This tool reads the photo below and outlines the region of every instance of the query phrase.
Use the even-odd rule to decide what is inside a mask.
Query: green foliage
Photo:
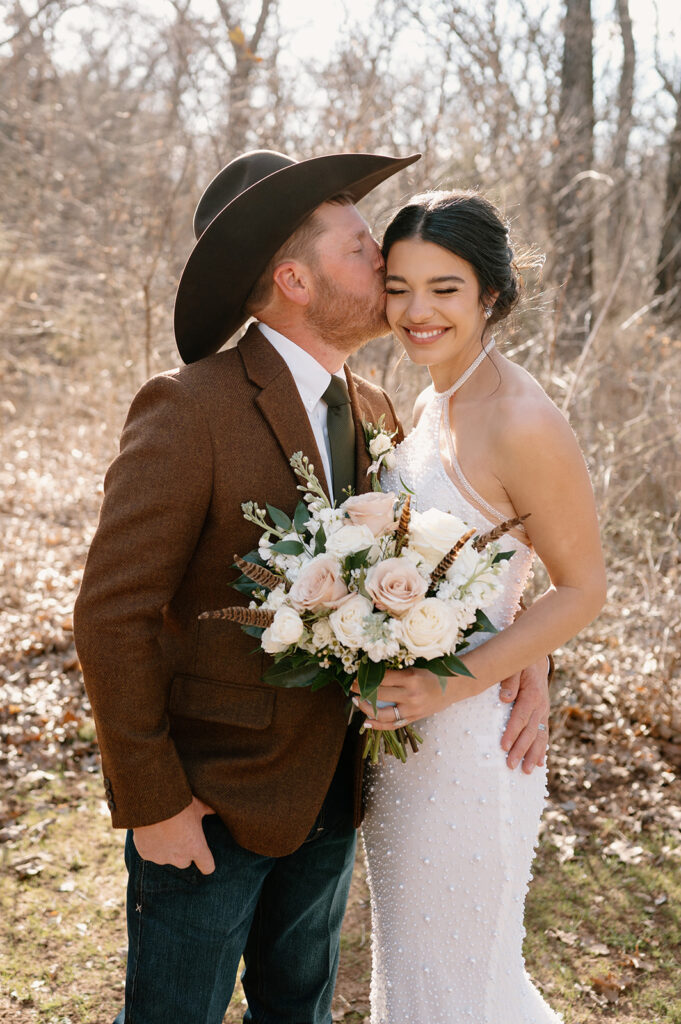
[[[274,525],[280,530],[286,533],[290,532],[292,528],[292,521],[284,512],[267,503],[266,505],[267,511]]]
[[[301,541],[293,540],[282,540],[274,543],[270,549],[280,554],[297,556],[303,553],[305,549],[303,544]]]
[[[386,669],[385,663],[381,662],[374,662],[366,657],[360,662],[357,676],[357,680],[361,698],[370,702],[375,712],[376,708],[376,697],[377,691],[385,675]]]
[[[274,662],[263,674],[263,679],[272,685],[283,688],[296,688],[309,686],[318,676],[321,671],[318,662],[312,662],[308,655],[289,655]]]

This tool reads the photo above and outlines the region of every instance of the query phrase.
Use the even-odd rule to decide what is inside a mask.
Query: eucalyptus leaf
[[[478,609],[476,616],[475,624],[478,628],[478,629],[488,633],[494,634],[498,632],[497,628],[482,610]]]
[[[320,526],[315,535],[315,541],[314,552],[315,556],[323,553],[326,545],[326,535],[322,526]]]
[[[303,553],[304,549],[302,542],[295,540],[282,540],[272,544],[271,549],[272,550],[280,554],[289,555],[299,555]]]
[[[293,521],[293,526],[297,533],[302,535],[305,528],[305,524],[310,520],[310,513],[305,503],[301,501],[298,504],[295,510]]]
[[[272,521],[277,528],[285,532],[290,532],[292,525],[291,519],[282,511],[274,507],[267,503],[266,506],[268,513]]]
[[[462,675],[474,678],[473,674],[469,671],[463,662],[453,654],[448,654],[438,658],[429,660],[421,659],[417,659],[416,666],[426,668],[434,674],[440,676]]]
[[[505,550],[497,553],[494,558],[492,564],[496,564],[501,562],[506,561],[511,559],[515,553],[515,550]]]
[[[344,560],[344,570],[347,572],[362,567],[371,548],[367,548],[348,555]]]
[[[376,693],[385,675],[386,667],[383,662],[373,662],[369,658],[360,662],[357,678],[361,699],[370,701],[375,711],[376,709]]]
[[[238,592],[250,597],[258,590],[266,589],[245,575],[241,575],[231,586],[238,591]]]
[[[264,681],[276,686],[284,688],[308,687],[319,674],[319,667],[317,663],[300,665],[291,664],[292,659],[283,659],[268,668],[263,674]]]

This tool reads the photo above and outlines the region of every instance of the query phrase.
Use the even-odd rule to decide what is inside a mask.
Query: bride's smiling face
[[[480,294],[480,286],[472,265],[439,245],[417,238],[395,242],[389,250],[386,269],[387,317],[391,328],[413,362],[423,365],[431,365],[472,358],[480,351],[480,344],[486,321]]]

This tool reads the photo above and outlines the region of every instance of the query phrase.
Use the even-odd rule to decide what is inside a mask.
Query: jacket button
[[[110,797],[107,801],[107,805],[110,811],[114,811],[116,809],[116,805],[114,800]]]

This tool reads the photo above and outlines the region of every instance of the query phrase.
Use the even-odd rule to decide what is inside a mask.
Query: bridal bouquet
[[[263,530],[256,550],[234,560],[242,575],[233,586],[251,598],[250,604],[203,613],[203,617],[223,618],[240,624],[274,660],[263,679],[278,687],[321,687],[336,681],[347,695],[356,679],[361,697],[376,706],[377,690],[388,668],[423,667],[438,675],[443,687],[452,675],[472,675],[457,656],[467,645],[467,638],[476,631],[497,632],[481,609],[500,587],[503,564],[514,552],[502,551],[495,540],[520,521],[514,518],[480,537],[456,516],[433,509],[420,514],[410,509],[410,495],[375,491],[349,497],[336,507],[329,502],[307,458],[299,451],[290,460],[304,494],[292,517],[269,505],[263,510],[253,502],[242,503],[243,517]],[[381,750],[405,759],[408,745],[415,751],[421,738],[409,724],[394,731],[367,732],[365,753],[375,761]]]

